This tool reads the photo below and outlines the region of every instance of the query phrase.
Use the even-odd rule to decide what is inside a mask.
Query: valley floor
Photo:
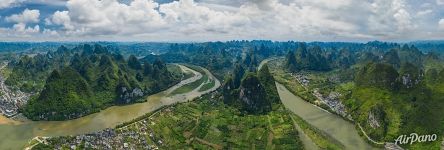
[[[61,121],[26,121],[19,124],[14,124],[10,118],[0,118],[4,124],[0,125],[0,131],[4,134],[0,134],[0,149],[22,149],[33,137],[40,136],[54,137],[58,136],[75,135],[94,132],[109,128],[115,127],[115,126],[131,120],[147,113],[155,111],[160,108],[181,102],[186,102],[207,93],[213,91],[219,87],[221,83],[210,73],[205,75],[215,81],[214,86],[204,91],[199,91],[199,88],[187,93],[179,94],[171,96],[169,93],[187,84],[192,83],[203,77],[200,73],[182,65],[178,65],[182,71],[191,73],[193,75],[182,80],[181,82],[165,91],[152,95],[148,96],[146,102],[133,104],[129,105],[115,106],[108,108],[96,113],[73,120]],[[18,133],[24,133],[22,134],[16,134]]]
[[[245,148],[268,149],[303,149],[302,143],[299,139],[295,125],[287,111],[283,107],[266,115],[242,115],[237,109],[223,104],[215,92],[193,101],[167,107],[146,116],[142,119],[124,126],[113,129],[109,129],[89,134],[73,136],[50,138],[42,142],[43,144],[38,145],[34,148],[44,147],[51,148],[63,148],[67,149],[72,148],[115,149],[121,149],[125,148],[134,149],[172,149],[185,148],[202,149]]]

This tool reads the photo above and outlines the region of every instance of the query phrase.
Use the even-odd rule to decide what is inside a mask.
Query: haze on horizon
[[[270,0],[229,0],[225,1],[207,0],[101,0],[0,0],[0,41],[162,41],[167,42],[247,40],[262,39],[278,41],[294,40],[299,41],[343,41],[360,42],[376,40],[400,42],[404,41],[427,40],[444,40],[444,0],[426,0],[422,1],[408,0]]]

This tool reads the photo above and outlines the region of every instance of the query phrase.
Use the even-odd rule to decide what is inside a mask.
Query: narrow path
[[[363,129],[359,123],[357,123],[357,124],[360,129],[360,130],[367,139],[368,140],[373,143],[379,145],[383,145],[386,143],[384,142],[378,142],[369,137]]]
[[[36,140],[37,142],[32,145],[29,146],[24,148],[26,150],[31,150],[33,147],[41,143],[45,142],[43,140],[46,140],[43,137],[40,137],[38,136],[32,139],[31,141]],[[40,139],[40,138],[43,138],[43,140]]]

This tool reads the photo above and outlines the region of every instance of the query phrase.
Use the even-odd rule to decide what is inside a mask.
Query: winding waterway
[[[345,149],[354,150],[368,150],[375,149],[360,137],[353,123],[349,122],[338,116],[330,113],[305,101],[301,98],[297,96],[292,93],[282,85],[278,83],[276,84],[280,98],[285,107],[294,113],[302,118],[307,122],[317,128],[323,131],[338,141],[345,145]]]
[[[22,149],[27,142],[32,138],[36,136],[52,136],[71,135],[88,133],[114,127],[119,124],[129,121],[137,117],[155,110],[163,106],[179,102],[185,102],[206,93],[216,90],[221,84],[209,71],[205,69],[206,74],[217,82],[214,87],[204,92],[197,91],[202,85],[187,93],[171,96],[167,96],[174,90],[186,84],[196,81],[202,77],[202,74],[184,66],[179,65],[183,71],[190,71],[196,74],[192,77],[182,81],[178,84],[162,92],[147,97],[148,102],[122,106],[114,106],[101,111],[97,113],[82,117],[77,119],[65,121],[29,121],[19,122],[4,117],[0,117],[0,150],[15,149]],[[276,83],[277,88],[282,102],[288,109],[302,118],[315,127],[325,132],[346,146],[346,149],[357,149],[361,150],[370,149],[374,149],[361,138],[358,133],[353,124],[335,115],[325,111],[311,104],[306,102],[286,89],[283,85]],[[302,134],[304,143],[307,149],[313,149],[316,147],[306,135]]]
[[[166,96],[179,87],[189,83],[194,82],[201,78],[202,74],[184,66],[180,65],[178,66],[184,71],[190,71],[196,74],[192,77],[182,81],[176,85],[164,91],[147,97],[147,102],[121,106],[113,106],[99,112],[73,120],[61,121],[30,121],[18,122],[4,117],[0,117],[0,150],[6,150],[11,149],[15,150],[24,148],[29,140],[36,136],[51,136],[72,135],[81,134],[98,131],[107,128],[112,128],[119,124],[126,122],[145,114],[153,111],[165,105],[170,105],[174,103],[187,101],[215,90],[220,86],[220,82],[210,73],[206,71],[207,75],[215,80],[216,82],[215,86],[207,91],[199,92],[197,90],[200,86],[196,89],[188,93],[171,96]]]

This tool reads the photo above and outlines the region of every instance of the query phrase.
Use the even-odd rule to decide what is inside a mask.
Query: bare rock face
[[[379,134],[385,135],[387,131],[386,129],[387,123],[387,115],[384,109],[383,110],[384,106],[382,105],[375,105],[369,110],[366,122],[368,123],[369,127],[378,131],[378,135]]]
[[[421,79],[417,78],[415,78],[409,74],[404,74],[406,75],[402,75],[401,80],[402,84],[407,88],[412,88],[416,85],[420,83]]]
[[[368,122],[370,126],[371,127],[375,129],[375,128],[379,128],[380,126],[380,124],[377,119],[373,113],[374,112],[370,112],[368,116]]]
[[[126,87],[122,87],[121,86],[119,94],[120,92],[121,94],[119,96],[120,102],[125,103],[129,103],[143,96],[144,95],[143,91],[139,88],[135,88],[132,90],[130,90]]]
[[[424,73],[423,70],[420,69],[412,64],[407,63],[403,65],[400,70],[400,76],[399,80],[401,83],[403,87],[408,89],[416,87],[419,83],[420,84],[424,77]]]

